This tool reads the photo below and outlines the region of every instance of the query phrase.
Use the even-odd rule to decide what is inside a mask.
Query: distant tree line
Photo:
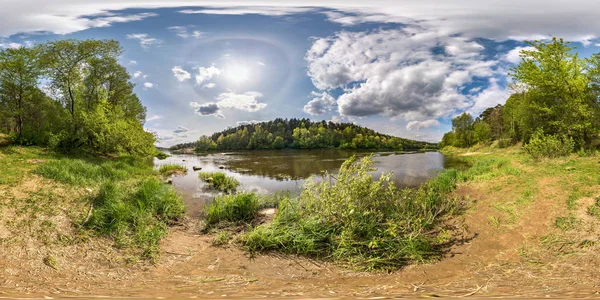
[[[595,54],[586,59],[581,59],[568,42],[555,38],[550,42],[535,41],[528,43],[535,49],[521,52],[522,61],[510,71],[512,82],[509,86],[513,92],[505,104],[486,109],[480,116],[474,119],[470,114],[465,113],[452,119],[452,130],[444,135],[439,146],[470,147],[479,143],[484,144],[494,141],[499,141],[500,146],[523,142],[527,151],[535,156],[557,156],[575,151],[584,151],[598,148],[600,125],[600,54]]]
[[[272,121],[243,125],[215,133],[211,136],[204,136],[194,143],[181,144],[171,147],[171,151],[186,148],[194,148],[198,151],[218,150],[275,149],[289,148],[306,149],[336,148],[347,149],[390,149],[401,150],[432,149],[436,148],[437,144],[411,140],[378,133],[370,129],[349,123],[319,122],[314,122],[308,119],[283,119],[279,118]]]
[[[133,92],[134,85],[130,82],[130,76],[124,67],[116,61],[123,51],[118,42],[111,40],[61,40],[40,44],[30,48],[6,49],[0,51],[0,133],[8,134],[13,143],[48,146],[64,150],[82,149],[102,153],[125,153],[144,156],[154,153],[155,136],[143,130],[147,110]]]

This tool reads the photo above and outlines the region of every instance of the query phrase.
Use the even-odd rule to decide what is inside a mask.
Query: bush
[[[168,176],[179,173],[183,173],[183,174],[187,173],[187,168],[181,165],[177,164],[167,164],[165,165],[161,165],[159,168],[159,173],[164,176]]]
[[[250,223],[255,219],[258,214],[259,206],[259,198],[253,193],[238,193],[240,194],[228,195],[222,195],[218,197],[208,206],[207,220],[207,227],[213,226],[221,222],[233,222],[237,223],[242,222]]]
[[[183,217],[184,211],[184,206],[182,201],[171,186],[166,185],[154,178],[148,178],[140,183],[135,189],[131,191],[111,181],[104,183],[94,201],[94,210],[88,222],[84,224],[87,228],[94,230],[99,234],[113,237],[118,248],[134,246],[142,249],[144,257],[152,257],[157,253],[160,240],[167,232],[167,225]]]
[[[542,131],[540,130],[534,133],[529,141],[529,143],[523,146],[525,151],[536,159],[545,158],[555,158],[569,155],[574,152],[575,143],[572,138],[564,136],[550,135],[544,135]]]
[[[423,261],[437,254],[435,237],[424,233],[433,230],[442,216],[453,211],[457,202],[445,195],[454,189],[460,173],[456,171],[444,172],[437,178],[417,189],[397,189],[392,181],[390,174],[383,174],[379,180],[374,180],[370,172],[373,171],[371,157],[365,157],[361,161],[351,158],[342,165],[337,175],[326,174],[322,180],[308,180],[298,199],[286,198],[279,203],[277,215],[271,224],[261,225],[245,235],[244,244],[250,252],[272,250],[295,254],[327,258],[346,263],[365,270],[384,269],[395,269],[416,261]]]
[[[231,193],[236,191],[237,187],[240,185],[239,181],[232,177],[227,175],[222,172],[199,172],[199,178],[208,184],[211,188],[215,190],[220,191],[227,193]]]
[[[169,157],[170,155],[167,154],[163,152],[157,150],[155,156],[157,158],[160,160],[163,160]]]

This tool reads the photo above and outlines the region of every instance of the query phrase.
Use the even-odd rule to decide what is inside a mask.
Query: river
[[[374,166],[378,170],[375,175],[385,172],[393,172],[393,179],[399,187],[414,187],[421,184],[451,163],[444,155],[438,152],[422,152],[412,153],[390,152],[366,152],[343,150],[269,150],[214,153],[196,155],[190,154],[173,154],[165,160],[155,159],[155,167],[165,164],[181,164],[189,170],[186,175],[173,177],[173,183],[176,189],[184,199],[190,216],[198,216],[204,204],[213,197],[213,193],[207,189],[205,183],[198,179],[198,172],[193,171],[194,166],[210,172],[221,171],[236,178],[241,184],[239,190],[261,193],[268,193],[283,190],[288,190],[294,193],[298,192],[306,179],[313,175],[318,175],[325,171],[336,172],[344,161],[354,155],[361,157],[366,155],[373,154]]]

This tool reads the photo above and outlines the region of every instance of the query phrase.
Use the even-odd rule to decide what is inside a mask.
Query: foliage
[[[208,206],[206,222],[207,222],[207,227],[211,227],[221,222],[232,222],[236,223],[243,222],[249,223],[253,221],[258,214],[259,206],[259,197],[253,193],[238,193],[231,195],[222,195],[215,198]]]
[[[181,144],[171,147],[172,150],[194,147],[197,152],[213,150],[271,149],[294,148],[307,149],[326,148],[377,149],[381,148],[403,150],[431,149],[436,148],[435,144],[405,139],[378,133],[370,129],[353,124],[328,122],[313,122],[307,119],[278,119],[272,121],[243,125],[216,133],[209,137],[204,136],[194,143]]]
[[[572,138],[564,135],[560,136],[556,135],[546,135],[539,129],[531,138],[528,144],[524,145],[523,147],[525,151],[536,159],[545,158],[555,158],[563,156],[567,156],[574,151],[575,144]]]
[[[19,144],[48,146],[69,152],[75,150],[83,150],[97,152],[103,154],[124,154],[147,157],[154,155],[154,135],[145,131],[143,125],[145,120],[146,110],[132,90],[134,86],[130,81],[130,76],[124,67],[118,64],[117,60],[122,51],[117,41],[108,40],[62,40],[43,43],[31,48],[6,49],[0,50],[0,133],[9,134],[13,142]]]
[[[159,168],[159,173],[164,176],[169,176],[178,173],[187,173],[187,168],[181,165],[177,164],[164,164],[166,165],[161,165]]]
[[[136,246],[142,249],[144,257],[152,257],[158,253],[160,239],[167,233],[167,225],[182,218],[184,213],[184,207],[182,201],[172,188],[151,177],[143,181],[133,190],[128,189],[113,182],[109,181],[102,185],[98,194],[94,201],[94,210],[88,222],[84,225],[102,235],[107,235],[113,237],[118,247]]]
[[[424,233],[434,228],[442,216],[453,211],[457,204],[446,194],[453,190],[459,177],[459,172],[453,171],[446,172],[418,189],[397,189],[391,180],[391,174],[383,174],[380,179],[374,180],[371,174],[372,158],[367,157],[357,162],[354,157],[343,164],[337,175],[326,174],[322,181],[314,180],[307,182],[299,198],[286,198],[279,203],[277,214],[272,224],[258,226],[244,237],[245,246],[251,251],[266,251],[273,250],[289,253],[332,259],[336,261],[348,263],[362,269],[395,269],[415,261],[423,261],[430,258],[436,254],[435,240]]]
[[[238,180],[230,176],[228,176],[222,172],[199,172],[199,178],[208,184],[212,189],[226,193],[230,193],[235,192],[240,183]]]
[[[163,160],[169,157],[170,155],[167,154],[159,150],[156,150],[156,151],[154,156],[160,160]]]

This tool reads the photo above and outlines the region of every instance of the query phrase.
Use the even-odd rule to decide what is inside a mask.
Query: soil
[[[457,195],[470,203],[469,210],[453,221],[464,241],[455,245],[439,261],[407,267],[394,273],[361,273],[325,262],[290,256],[271,254],[252,257],[232,243],[218,247],[213,245],[214,235],[201,234],[197,220],[190,219],[183,225],[171,228],[170,234],[162,241],[160,258],[154,263],[140,262],[113,247],[110,241],[95,237],[82,237],[83,241],[56,246],[40,243],[39,232],[28,232],[19,239],[4,223],[0,224],[0,297],[91,297],[242,298],[277,297],[304,298],[327,298],[426,297],[446,296],[467,297],[598,297],[600,289],[600,260],[596,254],[598,249],[593,247],[587,251],[569,252],[569,241],[560,235],[551,235],[555,230],[552,225],[557,217],[566,214],[565,202],[568,196],[552,177],[539,179],[537,198],[520,212],[517,221],[498,226],[491,221],[492,216],[502,220],[503,216],[493,205],[503,201],[510,193],[504,189],[494,190],[482,183],[467,183],[458,188]],[[33,176],[17,186],[0,191],[0,198],[26,200],[34,192],[50,184],[43,179]],[[600,232],[584,210],[587,205],[593,205],[593,198],[584,198],[580,200],[581,208],[575,212],[586,223],[582,235],[598,238]],[[75,231],[65,217],[70,212],[54,213],[56,228],[43,234],[53,235]],[[4,220],[25,221],[27,214],[20,214],[17,206],[2,210]],[[61,197],[60,187],[56,187],[58,195],[57,203],[68,203],[69,199]],[[267,210],[263,212],[264,221],[268,221],[275,211]],[[554,240],[541,239],[546,236],[555,236]],[[78,215],[87,214],[84,208]],[[33,222],[44,222],[42,218]]]

